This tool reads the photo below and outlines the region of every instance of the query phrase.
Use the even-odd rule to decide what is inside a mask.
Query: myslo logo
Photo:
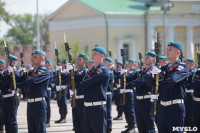
[[[172,127],[172,131],[185,131],[183,132],[192,131],[197,131],[199,129],[196,127]]]

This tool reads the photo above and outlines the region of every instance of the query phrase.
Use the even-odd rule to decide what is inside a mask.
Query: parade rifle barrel
[[[157,32],[156,30],[155,39],[155,47],[154,51],[156,54],[156,59],[155,66],[158,67],[159,67],[159,52],[160,46],[158,42],[157,43],[158,35],[157,37]],[[153,77],[156,77],[155,81],[155,85],[154,94],[157,95],[158,94],[159,80],[159,74],[157,74]],[[157,99],[155,99],[153,105],[153,113],[155,116],[156,112],[157,104]]]
[[[14,98],[14,106],[17,107],[19,106],[18,101],[17,91],[16,82],[14,68],[11,74],[12,76],[12,80],[14,91],[15,91]],[[12,59],[9,58],[9,52],[10,54],[8,46],[7,47],[6,42],[4,38],[4,47],[5,45],[6,56],[8,57],[9,61],[11,67],[13,68]]]
[[[197,53],[198,64],[198,68],[200,68],[200,53]]]
[[[22,71],[21,69],[20,74],[22,77],[24,73],[23,66],[24,62],[23,61],[23,54],[21,50],[20,53],[21,65]],[[20,98],[22,93],[22,88],[20,88]]]
[[[126,82],[126,73],[127,72],[123,73],[123,89],[124,89],[122,97],[123,98],[122,101],[122,105],[125,105],[125,96]],[[123,61],[123,69],[127,69],[125,67],[125,53],[124,49],[121,49],[121,54]]]
[[[55,54],[57,58],[57,66],[60,68],[60,64],[59,55],[58,49],[56,47],[56,41],[55,43]],[[56,72],[58,73],[58,86],[62,87],[61,86],[61,70],[60,69]],[[58,100],[61,100],[61,90],[59,90],[58,93]]]
[[[74,69],[73,69],[71,70],[70,70],[71,84],[72,90],[74,93],[72,96],[72,107],[75,107],[75,88],[74,73]],[[69,62],[72,66],[72,57],[70,53],[70,49],[72,48],[70,48],[68,43],[66,39],[65,33],[64,34],[65,49],[68,54]]]
[[[143,68],[143,64],[142,60],[143,56],[142,58],[142,54],[143,53],[139,52],[139,57],[140,63],[140,67],[141,71]]]

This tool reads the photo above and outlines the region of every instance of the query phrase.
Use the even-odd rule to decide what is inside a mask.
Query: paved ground
[[[73,133],[72,128],[73,128],[72,119],[72,115],[70,103],[68,103],[68,112],[69,112],[67,116],[67,123],[63,124],[55,124],[54,121],[59,119],[60,117],[58,111],[58,109],[56,101],[52,100],[51,105],[52,112],[51,123],[50,121],[51,127],[49,128],[47,128],[47,132],[52,133],[58,132],[56,133]],[[27,127],[27,123],[26,110],[27,102],[25,101],[21,101],[20,105],[18,109],[18,117],[17,117],[19,128],[19,133],[26,133],[28,132]],[[125,130],[124,126],[126,125],[125,119],[117,121],[113,121],[113,133],[121,133],[121,131]],[[112,113],[113,117],[117,116],[116,107],[117,106],[113,105]]]

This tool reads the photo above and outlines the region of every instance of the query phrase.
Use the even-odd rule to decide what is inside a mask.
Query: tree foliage
[[[37,36],[37,27],[36,22],[37,24],[37,19],[36,15],[34,16],[31,14],[26,14],[22,15],[13,15],[11,18],[11,30],[10,28],[7,34],[7,37],[11,40],[16,44],[27,45],[31,45],[36,44]],[[49,44],[49,36],[48,25],[45,20],[46,15],[41,15],[39,16],[40,34],[40,43],[41,45],[45,45]]]

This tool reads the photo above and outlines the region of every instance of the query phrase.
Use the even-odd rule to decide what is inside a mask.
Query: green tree
[[[23,15],[13,15],[11,19],[11,29],[9,29],[7,36],[10,40],[11,40],[16,44],[27,45],[31,45],[36,44],[36,40],[37,34],[36,29],[37,31],[36,23],[37,22],[36,16],[31,15],[33,14],[25,14]],[[48,25],[45,20],[46,15],[40,15],[40,23],[39,21],[40,27],[40,43],[41,45],[45,45],[49,44],[49,38]]]
[[[5,10],[5,2],[4,2],[1,0],[0,1],[0,18],[1,22],[2,20],[6,22],[7,23],[9,23],[10,17],[9,13]]]

